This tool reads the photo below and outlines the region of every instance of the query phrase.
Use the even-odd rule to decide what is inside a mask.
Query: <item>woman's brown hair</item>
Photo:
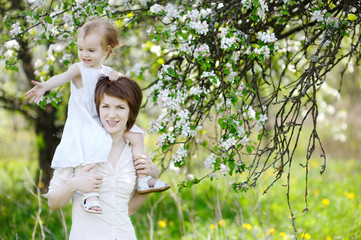
[[[129,115],[128,120],[126,126],[126,130],[130,130],[134,124],[138,115],[142,100],[143,95],[141,89],[137,83],[133,80],[124,76],[120,77],[115,81],[110,81],[108,76],[101,76],[98,81],[96,86],[94,100],[95,98],[96,109],[99,116],[99,110],[100,104],[105,94],[109,96],[116,97],[128,102],[129,110]]]

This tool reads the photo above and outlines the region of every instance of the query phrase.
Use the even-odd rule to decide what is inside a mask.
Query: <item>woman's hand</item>
[[[98,192],[101,187],[102,183],[103,176],[97,173],[95,164],[85,165],[79,172],[78,171],[72,180],[75,186],[73,187],[77,190],[84,192]]]
[[[149,175],[156,179],[159,175],[159,170],[157,166],[152,162],[150,158],[144,155],[137,155],[133,160],[133,161],[137,174],[140,174]]]

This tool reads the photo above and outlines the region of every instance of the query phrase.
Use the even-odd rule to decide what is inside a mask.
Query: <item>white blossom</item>
[[[221,175],[226,176],[228,173],[230,169],[229,168],[229,167],[222,163],[220,165],[220,170],[219,171]]]
[[[5,43],[5,48],[8,49],[14,49],[19,50],[20,46],[18,42],[15,40],[10,40]]]
[[[142,72],[142,65],[138,63],[137,63],[132,67],[131,71],[135,76],[139,76]]]
[[[190,28],[195,29],[198,34],[205,35],[208,31],[208,25],[206,21],[191,21],[189,24]]]
[[[215,168],[214,167],[214,163],[216,162],[216,158],[214,154],[212,153],[205,159],[204,164],[204,165],[207,170]]]
[[[14,37],[19,34],[23,32],[22,31],[21,26],[19,22],[12,24],[11,28],[13,29],[9,31],[11,32],[10,33],[11,37]]]
[[[150,12],[154,14],[160,14],[164,9],[164,7],[163,6],[158,4],[154,4],[150,9]]]
[[[240,143],[243,147],[244,146],[248,145],[246,144],[251,140],[247,138],[249,137],[245,136],[240,140]]]
[[[257,39],[258,39],[264,42],[265,43],[272,43],[277,41],[278,39],[276,38],[274,33],[260,32],[258,32],[257,35]]]
[[[313,22],[314,20],[318,22],[322,22],[324,19],[324,12],[323,14],[321,10],[315,10],[312,14],[312,18]]]
[[[184,147],[179,147],[181,148],[178,148],[176,155],[173,155],[173,160],[176,162],[182,162],[184,158],[188,155],[188,151],[185,150]]]
[[[206,57],[210,55],[209,46],[206,44],[202,44],[202,45],[195,49],[194,52],[194,57],[197,58],[199,56]]]
[[[230,137],[224,141],[221,142],[221,147],[225,150],[227,151],[228,150],[232,147],[236,145],[237,141],[233,135],[232,137]]]

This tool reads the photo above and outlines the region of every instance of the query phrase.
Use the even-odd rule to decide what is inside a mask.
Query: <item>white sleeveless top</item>
[[[103,162],[107,160],[112,143],[111,137],[101,125],[99,118],[97,114],[94,99],[95,88],[98,80],[101,75],[109,76],[109,74],[112,70],[112,68],[102,65],[101,69],[96,69],[87,67],[81,62],[75,64],[80,68],[82,80],[82,88],[77,88],[71,80],[70,96],[68,106],[68,116],[64,128],[60,144],[58,145],[53,158],[51,166],[53,168],[59,168],[75,167],[88,164]],[[130,131],[144,134],[144,132],[138,127],[135,125]]]
[[[81,206],[82,196],[82,192],[76,192],[72,198],[72,223],[69,240],[132,240],[136,240],[136,236],[134,228],[128,214],[128,204],[134,193],[136,182],[136,175],[133,163],[130,144],[126,144],[114,168],[109,161],[102,162],[97,164],[97,173],[103,175],[103,182],[99,192],[99,199],[104,214],[93,214],[85,212]],[[73,177],[73,168],[57,168],[50,183],[49,192],[62,187]],[[82,167],[74,169],[78,172]]]

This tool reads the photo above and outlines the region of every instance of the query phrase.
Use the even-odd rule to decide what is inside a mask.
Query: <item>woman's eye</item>
[[[108,106],[104,106],[106,105],[102,106],[102,108],[108,108]]]

